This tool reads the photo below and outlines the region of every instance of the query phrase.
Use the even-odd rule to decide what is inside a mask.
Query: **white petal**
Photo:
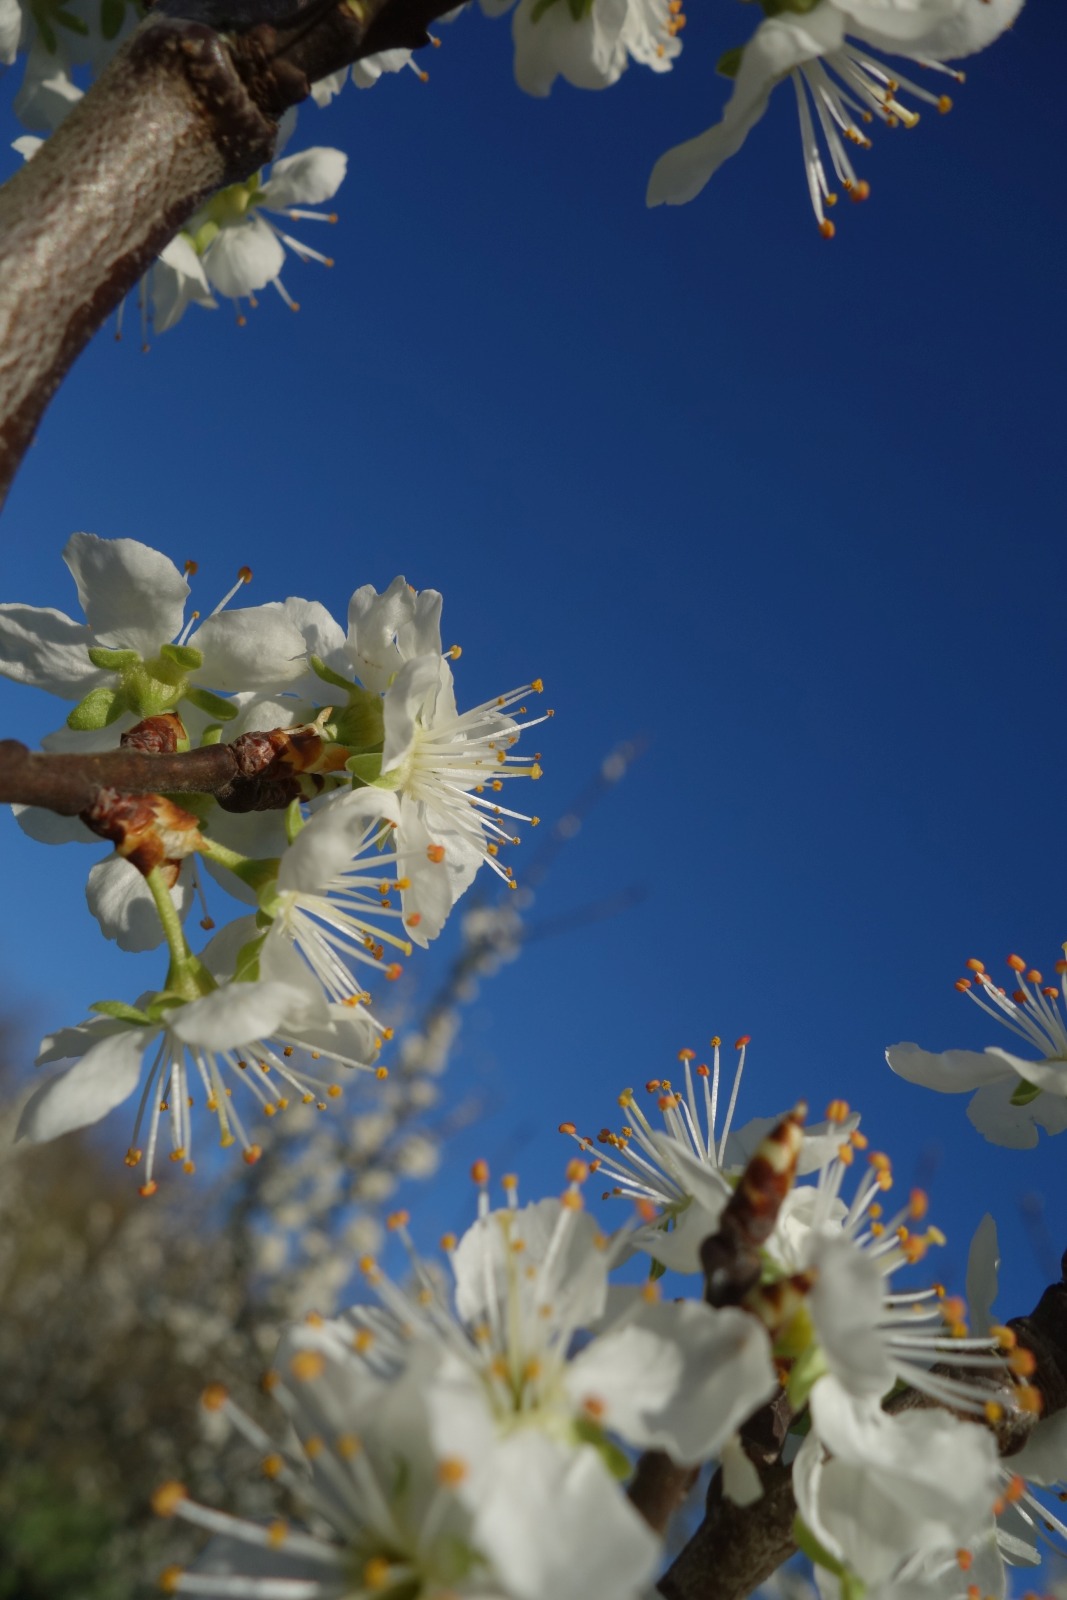
[[[999,1250],[996,1224],[993,1217],[987,1213],[978,1225],[969,1248],[966,1276],[966,1294],[969,1324],[973,1336],[982,1337],[988,1334],[992,1321],[992,1308],[998,1293]]]
[[[63,816],[43,808],[14,804],[11,808],[20,829],[36,841],[47,844],[60,844],[69,842],[90,843],[99,843],[99,836],[92,833],[77,816]]]
[[[1067,1096],[1067,1059],[1052,1057],[1037,1061],[1021,1058],[1006,1050],[996,1047],[990,1047],[988,1053],[1002,1061],[1007,1068],[1029,1083],[1055,1096]]]
[[[116,941],[121,950],[142,951],[158,948],[165,938],[153,898],[142,874],[126,860],[115,853],[92,866],[88,877],[86,896],[90,912],[96,918],[105,937]],[[170,892],[170,898],[183,919],[194,901],[190,872],[184,869]]]
[[[481,862],[480,855],[472,864],[470,846],[456,840],[451,831],[443,838],[438,829],[432,835],[423,817],[423,809],[408,796],[401,795],[396,849],[403,855],[402,871],[410,886],[400,893],[405,931],[414,942],[424,947],[439,934],[458,897],[469,884]],[[435,843],[445,846],[445,860],[432,860],[427,852]]]
[[[294,206],[303,207],[322,204],[335,194],[345,176],[348,158],[342,150],[326,147],[313,147],[273,163],[269,180],[256,201],[272,211],[285,211]]]
[[[886,1050],[886,1059],[892,1071],[907,1081],[947,1093],[962,1093],[1008,1077],[1011,1071],[999,1056],[990,1051],[979,1052],[960,1050],[935,1053],[924,1050],[914,1043],[902,1043]]]
[[[514,14],[512,31],[515,48],[515,77],[520,88],[534,96],[547,96],[557,76],[562,76],[576,87],[594,90],[616,83],[627,65],[627,52],[621,36],[626,16],[626,0],[595,0],[579,22],[575,20],[567,0],[559,0],[537,16],[537,0],[521,0]]]
[[[657,162],[649,179],[647,205],[682,204],[692,200],[705,186],[719,166],[739,149],[751,128],[764,115],[772,88],[795,67],[841,45],[845,21],[831,4],[823,4],[807,15],[765,19],[745,48],[734,88],[721,121],[700,135],[666,152]]]
[[[514,1257],[507,1240],[522,1238],[524,1262],[537,1266],[544,1260],[564,1210],[558,1200],[549,1198],[511,1212],[494,1212],[476,1222],[461,1238],[451,1259],[456,1281],[456,1306],[462,1320],[474,1324],[487,1316],[487,1291],[499,1302],[504,1299]],[[564,1304],[557,1295],[552,1297],[561,1315],[576,1326],[586,1327],[602,1313],[606,1297],[607,1269],[603,1250],[597,1246],[598,1230],[592,1218],[584,1212],[572,1215],[556,1260],[556,1282],[563,1286]]]
[[[1047,1133],[1054,1135],[1067,1129],[1067,1099],[1042,1092],[1024,1105],[1012,1105],[1012,1098],[1020,1081],[1013,1075],[1004,1077],[980,1089],[968,1104],[967,1115],[973,1126],[991,1142],[1004,1147],[1020,1149],[1035,1147],[1038,1141],[1038,1128],[1044,1128]]]
[[[168,1017],[168,1031],[184,1043],[201,1046],[209,1050],[225,1050],[252,1043],[273,1034],[293,1007],[301,1005],[303,996],[287,984],[269,982],[231,983],[200,1000],[175,1008]]]
[[[596,1401],[605,1426],[638,1448],[662,1448],[681,1465],[695,1465],[716,1455],[727,1438],[779,1388],[766,1331],[751,1315],[735,1309],[716,1311],[698,1300],[645,1305],[623,1328],[600,1335],[568,1365],[565,1381],[568,1394],[579,1412],[588,1401]]]
[[[0,0],[0,63],[9,64],[14,61],[17,52],[22,26],[22,12],[17,0]]]
[[[311,86],[311,96],[318,107],[323,108],[328,105],[344,86],[348,76],[348,68],[343,68],[338,71],[314,82]]]
[[[303,635],[289,618],[280,602],[272,602],[261,606],[227,610],[207,619],[192,635],[190,643],[204,654],[203,666],[194,674],[198,683],[215,690],[242,690],[265,691],[281,689],[299,680],[307,672],[307,651]]]
[[[397,576],[381,595],[369,584],[355,591],[350,598],[348,613],[347,653],[362,684],[374,692],[384,692],[407,656],[401,654],[397,642],[399,635],[407,633],[414,624],[416,605],[416,593],[402,576]],[[434,653],[432,645],[425,651],[415,651],[408,654]],[[439,636],[436,653],[440,653]]]
[[[65,699],[78,700],[92,688],[107,682],[110,675],[93,667],[88,658],[88,648],[95,642],[91,630],[52,608],[41,608],[14,603],[0,605],[0,673],[14,681],[43,689]]]
[[[211,243],[204,257],[204,266],[209,281],[220,293],[235,298],[246,297],[261,289],[278,276],[284,263],[285,253],[282,244],[264,219],[252,216],[233,226],[224,228]]]
[[[151,272],[151,287],[153,310],[153,325],[156,332],[161,333],[176,325],[189,304],[196,303],[207,309],[217,309],[217,303],[212,295],[201,261],[188,237],[180,232],[161,253]]]
[[[640,1229],[633,1237],[634,1245],[658,1261],[668,1270],[689,1274],[703,1271],[700,1250],[704,1240],[717,1231],[726,1197],[720,1197],[713,1210],[695,1199],[675,1217],[674,1226],[669,1230],[652,1226]]]
[[[885,0],[836,0],[848,16],[847,30],[877,48],[904,54],[913,58],[956,59],[976,53],[995,41],[1016,19],[1022,7],[1022,0],[931,0],[922,0],[916,4],[887,5]]]
[[[74,1065],[37,1088],[23,1108],[16,1133],[16,1139],[25,1138],[34,1143],[47,1141],[75,1129],[95,1123],[128,1098],[137,1086],[143,1052],[156,1033],[152,1028],[124,1027],[120,1032],[112,1033],[101,1039]]]
[[[739,1437],[735,1436],[727,1441],[721,1451],[721,1463],[723,1475],[723,1491],[726,1498],[741,1507],[754,1504],[763,1496],[763,1487],[757,1469],[744,1450]]]
[[[572,1451],[530,1428],[506,1438],[492,1454],[492,1473],[475,1515],[475,1540],[490,1558],[512,1596],[527,1600],[628,1600],[642,1591],[655,1570],[660,1548],[658,1540],[632,1507],[621,1487],[612,1480],[591,1446]]]
[[[384,822],[396,822],[399,817],[399,803],[392,792],[373,788],[365,788],[338,797],[314,815],[282,857],[278,878],[278,889],[322,894],[351,863],[358,850],[367,849],[367,857],[362,869],[372,873],[377,857],[365,841],[369,831],[372,839]],[[383,869],[389,865],[391,858],[387,853],[381,859]]]
[[[98,645],[136,650],[143,658],[155,655],[162,644],[171,641],[181,629],[189,585],[167,556],[133,539],[121,538],[110,540],[79,532],[71,537],[62,555],[77,584],[79,599]]]
[[[844,1235],[835,1236],[815,1235],[809,1243],[809,1265],[817,1275],[809,1300],[821,1343],[837,1378],[855,1395],[876,1397],[884,1394],[891,1386],[894,1374],[878,1326],[883,1313],[883,1281],[879,1264]]]
[[[344,646],[345,634],[328,610],[321,603],[296,597],[288,597],[283,603],[283,609],[286,619],[299,630],[304,640],[307,653],[317,655],[325,661]],[[323,683],[320,691],[323,696],[327,694],[327,686]]]

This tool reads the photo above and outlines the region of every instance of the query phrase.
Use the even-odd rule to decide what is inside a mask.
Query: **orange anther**
[[[178,1506],[187,1498],[185,1486],[174,1479],[159,1486],[152,1495],[150,1503],[155,1514],[164,1517],[173,1516]]]
[[[443,863],[445,856],[445,849],[443,845],[439,844],[432,844],[427,847],[427,856],[430,861],[436,864]]]
[[[558,1130],[561,1134],[576,1136],[576,1125],[571,1122],[563,1122],[558,1125]]]
[[[490,1173],[488,1162],[483,1159],[478,1159],[472,1165],[470,1169],[470,1174],[472,1181],[479,1185],[484,1185],[488,1182]]]
[[[1015,954],[1011,954],[1007,959],[1007,964],[1014,972],[1024,972],[1026,964],[1022,958]]]
[[[219,1411],[225,1404],[228,1398],[228,1392],[222,1384],[217,1383],[206,1386],[201,1397],[201,1403],[206,1410],[214,1412]]]
[[[313,1381],[322,1375],[326,1367],[326,1359],[320,1351],[305,1348],[295,1353],[290,1361],[290,1372],[299,1381]]]
[[[746,1047],[751,1041],[751,1036],[747,1035],[741,1035],[735,1042],[735,1048],[740,1050]]]

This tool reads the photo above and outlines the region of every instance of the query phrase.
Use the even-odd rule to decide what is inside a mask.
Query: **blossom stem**
[[[160,868],[154,867],[144,875],[162,926],[170,957],[170,962],[166,983],[168,989],[189,1000],[201,998],[204,991],[194,970],[194,961],[185,938],[179,914],[172,900]],[[199,969],[200,963],[195,961],[195,966]]]
[[[203,854],[223,869],[231,872],[249,887],[257,891],[274,882],[278,876],[279,858],[250,858],[210,837],[204,836],[204,841],[199,853]]]

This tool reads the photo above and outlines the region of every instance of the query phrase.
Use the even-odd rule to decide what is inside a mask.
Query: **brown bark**
[[[310,82],[383,48],[424,44],[428,22],[448,9],[451,0],[332,0],[297,11],[284,25],[252,20],[243,32],[222,34],[203,22],[153,15],[129,39],[59,129],[0,192],[0,504],[49,401],[81,349],[196,208],[214,189],[247,178],[272,156],[278,115],[307,95]]]

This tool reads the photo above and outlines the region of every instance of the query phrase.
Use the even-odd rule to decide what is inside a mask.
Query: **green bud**
[[[192,646],[167,643],[162,646],[159,653],[163,660],[174,663],[185,673],[200,669],[203,664],[203,653]]]
[[[89,1009],[109,1018],[137,1025],[148,1026],[153,1025],[153,1019],[147,1012],[120,1001],[101,1001],[90,1004]]]
[[[232,720],[238,713],[238,708],[225,699],[199,687],[190,686],[185,689],[184,698],[208,715],[223,721]]]
[[[114,649],[103,647],[90,647],[87,652],[90,662],[98,669],[118,671],[140,663],[141,659],[135,651],[128,649]]]
[[[740,69],[745,47],[735,47],[721,54],[716,66],[716,71],[721,75],[731,80],[735,79]]]
[[[126,708],[125,698],[110,687],[101,686],[90,691],[68,714],[66,721],[68,727],[76,731],[96,731],[116,720]]]

